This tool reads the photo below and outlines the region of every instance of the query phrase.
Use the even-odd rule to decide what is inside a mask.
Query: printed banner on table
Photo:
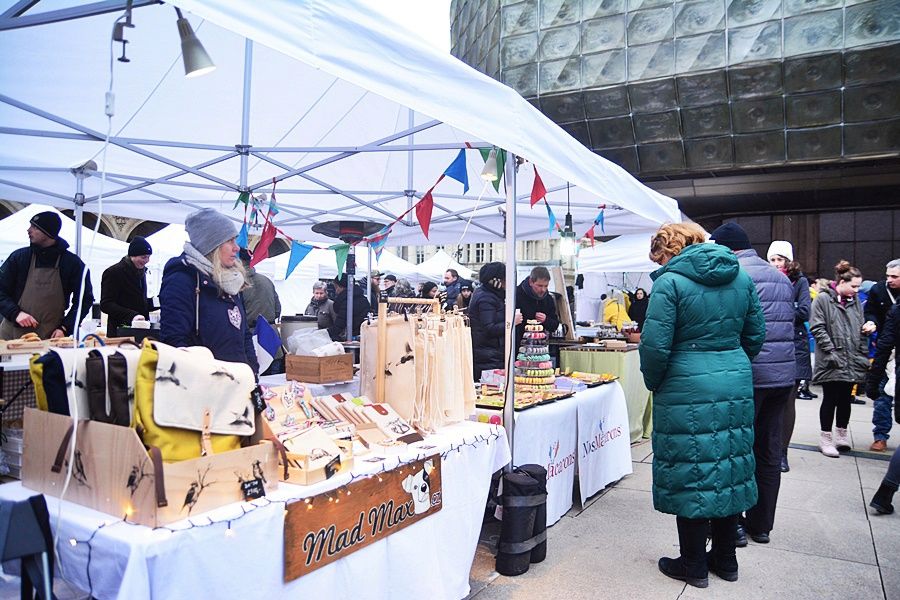
[[[578,452],[577,456],[580,494],[582,503],[608,485],[633,471],[631,458],[627,408],[623,390],[617,381],[576,394],[578,427]]]
[[[441,477],[441,457],[436,455],[352,483],[347,486],[312,497],[309,502],[299,501],[288,504],[284,527],[284,582],[291,581],[384,538],[418,521],[438,512],[442,508]]]

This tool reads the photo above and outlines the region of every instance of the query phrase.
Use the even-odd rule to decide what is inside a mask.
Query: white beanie
[[[792,262],[794,259],[792,246],[790,242],[782,240],[775,240],[770,245],[767,252],[767,259],[770,260],[774,256],[781,256]]]

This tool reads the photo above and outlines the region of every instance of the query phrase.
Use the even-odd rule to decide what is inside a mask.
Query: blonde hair
[[[668,223],[661,226],[657,232],[651,238],[649,258],[658,264],[666,257],[670,258],[679,254],[685,247],[706,241],[706,233],[701,227],[692,223]]]
[[[223,265],[219,254],[220,245],[205,256],[212,266],[211,277],[219,289],[223,289],[222,283],[225,273],[230,271],[240,273],[244,280],[244,284],[241,289],[242,291],[247,288],[251,287],[247,273],[240,259],[236,259],[232,267],[227,267]]]

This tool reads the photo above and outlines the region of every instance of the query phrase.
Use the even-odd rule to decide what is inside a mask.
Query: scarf
[[[245,281],[241,272],[235,269],[224,269],[220,278],[213,275],[213,264],[195,248],[190,242],[185,242],[184,247],[185,261],[202,273],[212,278],[218,287],[227,294],[234,296],[238,294],[244,287]]]

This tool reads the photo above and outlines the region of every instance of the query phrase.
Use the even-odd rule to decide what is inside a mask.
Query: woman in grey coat
[[[864,381],[869,364],[867,358],[867,336],[874,331],[874,324],[864,322],[863,310],[857,295],[862,279],[861,272],[842,259],[835,267],[835,279],[829,287],[818,295],[812,305],[810,328],[816,342],[813,382],[823,386],[823,398],[820,410],[820,451],[828,457],[839,457],[839,449],[850,450],[851,446],[847,430],[851,411],[852,388],[856,382]],[[831,432],[833,422],[836,426],[834,437]]]

